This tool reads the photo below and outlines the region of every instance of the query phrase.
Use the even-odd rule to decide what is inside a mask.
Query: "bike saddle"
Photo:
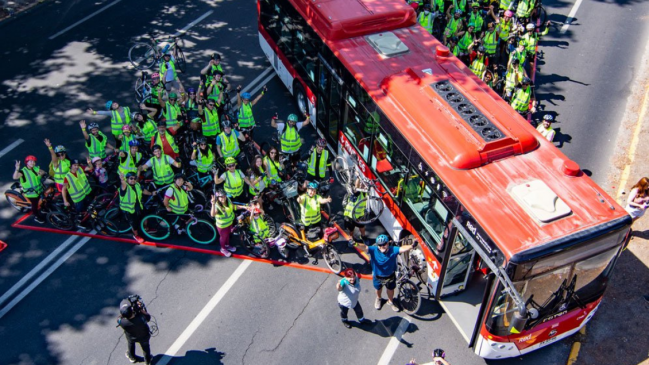
[[[315,241],[321,238],[322,236],[322,229],[318,227],[314,227],[316,228],[310,228],[307,233],[306,235],[308,240],[311,241]]]

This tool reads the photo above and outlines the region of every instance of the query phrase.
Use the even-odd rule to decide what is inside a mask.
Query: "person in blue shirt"
[[[383,234],[377,237],[375,246],[369,246],[358,243],[354,244],[369,255],[373,276],[373,284],[376,291],[375,309],[380,310],[382,306],[382,289],[384,285],[387,292],[388,303],[395,312],[400,310],[394,303],[394,290],[396,287],[396,280],[397,258],[400,253],[406,253],[413,249],[414,245],[407,245],[399,247],[389,245],[390,241],[387,235]]]

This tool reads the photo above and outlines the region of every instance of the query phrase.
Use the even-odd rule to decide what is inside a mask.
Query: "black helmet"
[[[124,317],[129,317],[131,316],[133,312],[131,306],[128,304],[123,304],[120,308],[120,314]]]
[[[185,175],[181,173],[176,173],[174,176],[174,181],[178,179],[185,179]]]
[[[225,128],[232,128],[232,126],[231,122],[226,120],[222,122],[222,127]]]
[[[205,144],[207,141],[208,140],[204,137],[201,137],[197,138],[197,143],[200,144]]]
[[[522,84],[525,85],[530,85],[531,83],[531,79],[529,77],[525,77],[524,79],[523,77]]]
[[[166,122],[164,121],[160,121],[157,123],[157,127],[165,127],[166,129]]]
[[[432,354],[434,358],[435,357],[445,358],[445,351],[442,349],[438,349],[440,348],[436,349],[435,349]]]
[[[487,52],[486,51],[485,47],[481,45],[481,46],[478,47],[477,52],[483,53]]]
[[[137,176],[136,173],[135,173],[131,171],[132,172],[129,172],[125,174],[125,178],[127,179],[131,177],[135,177]]]
[[[160,150],[163,148],[159,145],[157,144],[153,146],[152,149],[153,151]]]

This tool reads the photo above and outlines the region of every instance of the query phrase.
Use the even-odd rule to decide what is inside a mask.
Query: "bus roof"
[[[396,127],[480,224],[489,236],[495,241],[508,259],[517,253],[546,244],[572,233],[592,228],[602,223],[624,217],[627,213],[558,149],[539,135],[534,128],[456,58],[448,55],[448,49],[418,25],[406,24],[389,32],[381,28],[373,30],[387,36],[396,36],[409,50],[392,57],[381,55],[365,34],[344,38],[328,38],[328,27],[312,21],[315,29],[347,68],[364,87]],[[361,24],[364,18],[351,11],[346,15],[347,6],[354,9],[362,6],[373,10],[366,18],[375,20],[384,15],[389,18],[396,12],[403,11],[405,2],[398,0],[329,0],[292,0],[303,15],[318,7],[318,17],[328,20],[330,10],[333,21],[345,16]],[[529,185],[537,180],[541,181],[569,207],[571,214],[545,223],[532,215],[512,192],[515,187]],[[488,120],[489,125],[500,132],[499,138],[486,138],[461,115],[462,111],[449,105],[446,95],[435,88],[445,84],[459,92],[476,112]],[[541,210],[549,208],[540,205]]]

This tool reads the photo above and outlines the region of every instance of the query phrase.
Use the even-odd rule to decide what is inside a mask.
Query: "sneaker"
[[[40,224],[44,224],[45,222],[45,220],[40,218],[36,216],[35,215],[34,220],[35,222]]]
[[[353,328],[352,327],[350,323],[348,322],[350,321],[344,320],[342,322],[345,327],[349,329]]]
[[[143,238],[136,235],[133,235],[133,238],[140,244],[142,244],[146,241]]]
[[[178,235],[182,235],[185,231],[184,229],[177,229],[177,233]]]
[[[360,324],[365,325],[372,323],[373,322],[368,319],[364,318],[358,320]]]
[[[388,301],[388,305],[390,306],[393,311],[398,312],[400,311],[399,307],[398,307],[392,302]]]
[[[128,351],[127,353],[125,353],[126,358],[132,363],[136,363],[137,361],[137,359],[129,355]]]
[[[235,251],[236,253],[236,248],[232,246],[228,246],[225,248],[229,251],[234,253]]]
[[[225,249],[221,249],[220,252],[226,257],[231,257],[232,254],[229,251]]]
[[[375,300],[375,302],[374,306],[376,310],[380,310],[382,305],[382,299],[377,297]]]
[[[348,242],[348,247],[353,248],[355,244],[355,242],[353,238],[350,238]]]

